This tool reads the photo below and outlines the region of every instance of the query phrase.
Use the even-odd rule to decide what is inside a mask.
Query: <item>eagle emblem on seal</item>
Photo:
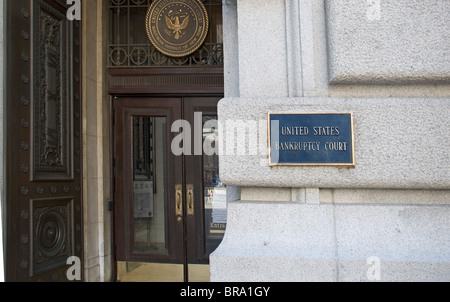
[[[209,20],[207,11],[201,0],[153,0],[148,9],[145,22],[147,34],[152,45],[160,52],[165,55],[172,57],[184,57],[193,53],[202,46],[208,34],[209,24]]]
[[[169,11],[168,15],[165,16],[166,24],[169,30],[165,33],[177,40],[181,38],[185,33],[181,32],[188,26],[189,20],[189,15],[185,14],[181,14],[183,13],[180,9],[178,12],[173,13],[173,11]],[[185,18],[181,21],[181,24],[180,21],[181,18]]]

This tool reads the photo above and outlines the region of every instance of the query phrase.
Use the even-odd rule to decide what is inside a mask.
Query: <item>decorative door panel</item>
[[[68,5],[63,0],[16,0],[8,2],[6,14],[7,18],[7,68],[6,103],[7,147],[5,151],[7,158],[6,166],[7,198],[7,254],[6,275],[8,281],[68,281],[66,274],[69,267],[66,263],[69,257],[76,256],[82,261],[83,251],[82,191],[81,90],[80,80],[81,48],[81,21],[68,21],[67,16]]]
[[[66,13],[58,10],[45,2],[37,1],[33,6],[33,29],[40,31],[33,35],[33,70],[34,86],[32,87],[34,104],[32,109],[33,123],[33,152],[32,179],[37,181],[53,179],[57,180],[68,179],[73,179],[71,163],[70,126],[72,116],[69,113],[71,96],[67,81],[71,78],[69,74],[71,65],[68,59],[71,54],[69,50],[68,39],[70,32],[68,27],[70,24],[67,20]]]

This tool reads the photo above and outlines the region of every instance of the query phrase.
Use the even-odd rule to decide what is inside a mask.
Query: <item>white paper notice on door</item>
[[[133,196],[134,200],[134,218],[142,218],[153,217],[153,181],[134,181],[134,192]]]

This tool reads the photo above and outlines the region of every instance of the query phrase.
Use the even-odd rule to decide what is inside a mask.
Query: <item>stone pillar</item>
[[[83,94],[82,100],[83,114],[83,187],[84,218],[85,276],[85,281],[112,281],[112,212],[108,210],[108,202],[111,198],[110,192],[111,182],[110,159],[110,135],[109,130],[110,120],[110,100],[106,91],[106,69],[108,34],[108,1],[91,1],[86,0],[82,2],[83,11],[82,15],[83,37],[83,74],[82,78]]]
[[[447,43],[450,30],[447,25],[450,2],[436,0],[430,5],[418,0],[383,1],[337,0],[272,0],[268,1],[224,0],[224,42],[237,41],[231,52],[229,45],[225,50],[226,97],[218,104],[219,121],[224,129],[221,142],[223,146],[220,156],[220,178],[226,185],[241,186],[241,200],[228,203],[228,224],[223,242],[211,257],[211,281],[450,281],[450,167],[448,130],[450,126],[450,60]],[[353,112],[356,166],[352,168],[321,166],[269,166],[267,150],[267,116],[269,112],[311,113]],[[230,20],[233,15],[237,16],[237,23]]]

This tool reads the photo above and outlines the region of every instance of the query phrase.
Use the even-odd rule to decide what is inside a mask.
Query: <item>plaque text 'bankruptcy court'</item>
[[[270,151],[269,162],[271,166],[278,165],[319,165],[342,166],[355,166],[353,129],[353,117],[351,113],[268,113],[269,139],[269,149]]]

